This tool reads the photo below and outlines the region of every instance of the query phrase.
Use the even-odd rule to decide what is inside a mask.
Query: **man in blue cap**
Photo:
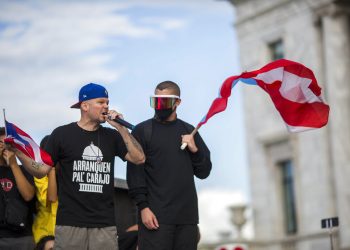
[[[108,92],[103,86],[93,83],[89,83],[81,88],[79,95],[79,101],[70,108],[80,108],[81,115],[80,120],[57,128],[52,133],[46,145],[45,149],[51,156],[56,168],[59,188],[59,203],[55,233],[55,249],[72,249],[76,250],[99,249],[118,249],[117,240],[117,232],[115,222],[113,197],[114,183],[114,160],[115,156],[137,165],[144,163],[145,156],[141,147],[127,129],[114,121],[117,117],[122,118],[121,114],[113,110],[109,110]],[[34,161],[14,149],[16,154],[30,173],[37,177],[45,176],[51,167]],[[106,122],[116,129],[105,128],[100,124]]]

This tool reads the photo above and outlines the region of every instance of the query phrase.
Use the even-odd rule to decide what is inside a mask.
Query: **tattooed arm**
[[[125,157],[126,160],[137,165],[143,164],[145,161],[145,156],[142,148],[135,138],[125,129],[126,131],[126,135],[123,135],[123,132],[119,131],[124,141],[127,148],[128,152]]]
[[[140,145],[137,141],[129,132],[125,127],[113,121],[114,118],[117,117],[123,118],[122,115],[111,109],[108,113],[111,119],[108,119],[107,122],[117,129],[122,137],[128,151],[125,157],[126,160],[134,164],[139,165],[144,163],[145,161],[145,155]]]
[[[41,178],[48,174],[49,170],[50,172],[51,167],[45,164],[36,162],[29,157],[27,156],[19,150],[11,146],[7,146],[7,149],[14,152],[17,157],[20,161],[25,169],[32,175],[38,178]]]

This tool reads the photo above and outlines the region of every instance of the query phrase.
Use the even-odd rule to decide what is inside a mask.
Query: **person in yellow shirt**
[[[57,186],[55,169],[53,166],[48,175],[40,179],[34,177],[36,196],[37,200],[36,205],[37,214],[36,214],[32,228],[35,243],[39,243],[40,239],[46,236],[54,236],[55,231],[56,219],[56,214],[58,205],[57,190]],[[48,140],[49,136],[47,135],[41,140],[40,147],[44,149],[45,145]]]

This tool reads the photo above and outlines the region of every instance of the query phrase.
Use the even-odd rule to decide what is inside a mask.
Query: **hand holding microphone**
[[[131,130],[133,130],[135,126],[124,120],[125,119],[120,118],[117,116],[113,119],[111,118],[113,117],[106,112],[104,112],[103,115],[107,115],[109,120],[111,120],[118,123],[119,124]]]

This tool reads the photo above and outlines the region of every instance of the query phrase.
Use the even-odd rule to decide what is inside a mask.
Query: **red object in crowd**
[[[231,250],[245,250],[241,247],[235,247]],[[227,248],[223,247],[222,247],[218,250],[229,250]]]

